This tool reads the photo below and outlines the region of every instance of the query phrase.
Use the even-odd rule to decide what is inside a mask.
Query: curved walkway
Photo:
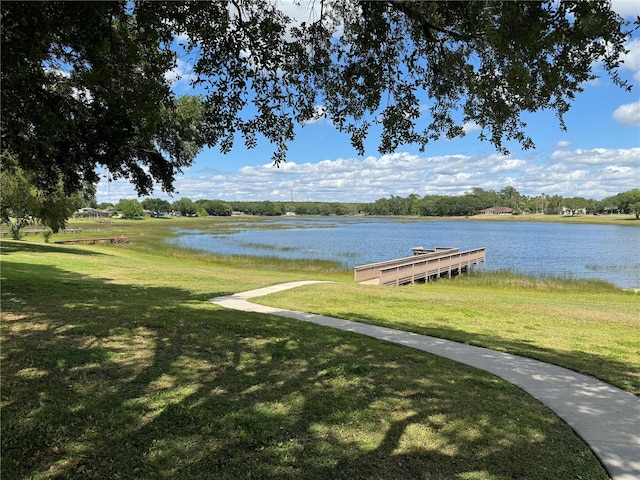
[[[326,282],[304,281],[283,284],[211,299],[212,303],[231,309],[281,316],[366,335],[379,339],[403,345],[453,360],[491,373],[519,387],[546,405],[567,423],[591,448],[614,480],[640,480],[640,399],[629,393],[595,379],[564,368],[531,359],[432,337],[330,317],[264,306],[248,302],[249,299],[304,285]]]

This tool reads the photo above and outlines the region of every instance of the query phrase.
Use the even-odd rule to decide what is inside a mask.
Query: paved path
[[[306,281],[283,284],[211,299],[211,302],[224,307],[238,310],[276,315],[358,333],[414,348],[487,371],[516,385],[546,405],[574,429],[579,436],[589,445],[614,480],[640,480],[640,398],[603,382],[561,367],[522,357],[418,334],[324,316],[252,304],[249,299],[304,285],[324,282]]]

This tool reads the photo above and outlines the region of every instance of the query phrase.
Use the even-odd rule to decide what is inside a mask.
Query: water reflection
[[[171,241],[183,247],[228,255],[272,256],[293,259],[319,259],[339,262],[346,269],[363,264],[411,255],[411,247],[457,247],[463,250],[481,247],[487,248],[487,270],[509,269],[530,274],[575,278],[598,278],[626,288],[640,287],[640,229],[634,227],[553,223],[472,221],[449,221],[387,218],[381,217],[273,217],[259,221],[225,224],[224,230],[217,230],[214,222],[211,230],[179,230],[177,236]]]

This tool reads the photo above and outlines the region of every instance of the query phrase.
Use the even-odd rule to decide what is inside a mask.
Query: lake
[[[292,259],[312,258],[339,262],[347,270],[359,265],[408,256],[412,256],[411,247],[456,247],[464,250],[482,247],[487,249],[487,270],[507,269],[528,274],[566,278],[590,278],[601,279],[624,288],[640,288],[640,228],[629,226],[526,222],[481,221],[413,219],[369,216],[363,217],[270,217],[248,222],[239,217],[237,222],[225,223],[224,229],[217,228],[214,222],[210,230],[179,229],[177,236],[169,241],[183,247],[226,255],[271,256]]]

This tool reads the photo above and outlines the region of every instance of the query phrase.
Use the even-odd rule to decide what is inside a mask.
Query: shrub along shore
[[[520,276],[480,274],[398,289],[355,285],[350,274],[331,262],[219,256],[181,249],[164,241],[173,227],[216,221],[216,228],[226,228],[226,219],[155,220],[72,223],[86,236],[130,236],[131,244],[62,245],[44,244],[42,237],[2,242],[2,469],[7,478],[281,478],[285,479],[372,478],[608,478],[586,445],[552,412],[515,387],[488,374],[440,358],[352,334],[265,315],[229,311],[211,304],[209,298],[288,281],[311,279],[332,280],[338,283],[310,286],[265,297],[260,302],[419,332],[533,357],[598,377],[637,395],[640,391],[639,320],[640,296],[600,282],[535,279]]]

